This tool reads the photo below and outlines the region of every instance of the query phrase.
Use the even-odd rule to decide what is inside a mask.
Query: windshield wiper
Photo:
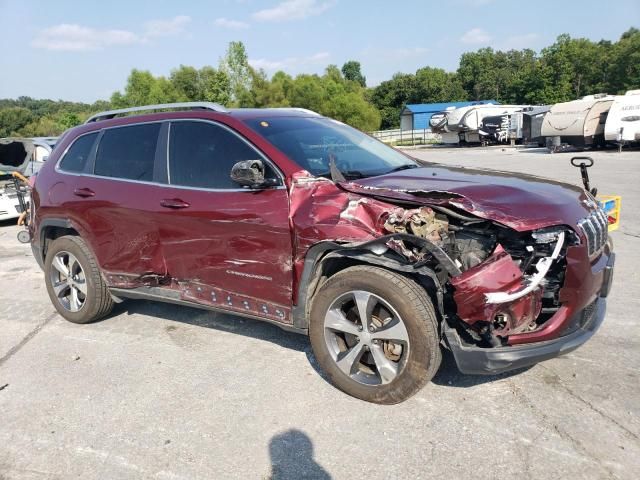
[[[364,178],[368,175],[360,171],[354,170],[349,170],[343,171],[339,169],[336,164],[334,159],[332,155],[329,160],[329,164],[331,180],[336,183],[346,182],[348,177],[350,181],[352,180]]]
[[[399,166],[392,169],[386,172],[385,174],[387,174],[404,170],[416,168],[419,168],[419,166],[415,164],[405,164],[400,166]]]
[[[333,155],[329,155],[329,164],[331,179],[334,183],[345,182],[346,180],[343,174],[337,167],[335,162],[335,158]]]

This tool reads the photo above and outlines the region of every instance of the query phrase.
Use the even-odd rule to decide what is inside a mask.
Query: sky
[[[300,73],[322,73],[328,64],[340,65],[351,59],[360,61],[369,86],[375,86],[398,72],[412,73],[425,66],[456,70],[462,52],[489,46],[495,49],[530,48],[537,51],[550,44],[562,33],[594,40],[617,40],[624,31],[633,26],[640,28],[640,0],[447,0],[433,1],[421,0],[211,0],[207,1],[123,0],[93,1],[0,0],[0,99],[26,96],[89,102],[109,98],[114,91],[122,89],[132,68],[149,70],[156,75],[165,75],[181,64],[199,67],[206,65],[217,66],[230,41],[239,40],[245,44],[252,65],[271,74],[280,69],[294,75]]]

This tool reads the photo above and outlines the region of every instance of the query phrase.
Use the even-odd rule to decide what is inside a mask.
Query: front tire
[[[354,266],[341,271],[327,280],[314,297],[312,302],[309,333],[314,355],[332,383],[347,394],[366,401],[382,404],[393,404],[401,402],[412,396],[433,378],[441,362],[436,314],[427,292],[411,279],[378,267],[368,266]]]
[[[71,322],[81,324],[93,322],[107,315],[113,309],[113,301],[110,293],[101,275],[96,260],[84,241],[78,236],[63,236],[53,241],[47,251],[44,268],[46,285],[49,296],[57,311],[66,319]]]

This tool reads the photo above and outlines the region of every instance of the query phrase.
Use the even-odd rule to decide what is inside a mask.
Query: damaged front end
[[[305,198],[313,198],[315,202],[297,201],[297,195],[293,192],[294,218],[297,210],[303,213],[304,220],[314,222],[298,229],[300,242],[322,231],[323,236],[333,236],[335,243],[322,255],[322,261],[344,258],[376,264],[414,275],[431,292],[446,326],[455,330],[467,344],[484,349],[508,345],[510,337],[540,330],[561,306],[559,293],[563,285],[566,265],[565,256],[568,247],[578,241],[573,231],[565,227],[540,229],[530,232],[520,232],[496,222],[475,216],[454,207],[440,205],[418,206],[375,196],[364,196],[342,191],[329,181],[306,181],[296,184],[293,190],[306,189]],[[311,285],[311,296],[315,287],[323,281],[320,277],[315,285]],[[447,192],[440,192],[438,197],[441,201]],[[318,275],[326,278],[331,272]]]
[[[562,285],[564,272],[563,257],[567,245],[576,241],[572,232],[563,228],[521,233],[491,222],[450,211],[441,213],[428,206],[414,209],[396,209],[390,212],[383,225],[385,232],[410,234],[429,241],[441,249],[456,267],[457,271],[442,268],[442,263],[433,252],[424,248],[413,248],[404,240],[394,239],[387,241],[387,246],[414,264],[430,266],[439,278],[445,293],[445,318],[470,342],[478,346],[494,347],[507,344],[509,335],[533,331],[541,327],[559,307],[559,291]]]
[[[360,263],[376,265],[410,276],[425,288],[439,312],[441,340],[452,352],[462,373],[495,373],[525,366],[568,352],[585,342],[602,323],[615,260],[606,232],[606,219],[597,208],[591,206],[588,191],[535,179],[511,179],[504,174],[490,176],[495,192],[476,178],[490,175],[483,172],[472,175],[456,171],[455,186],[450,179],[438,179],[442,170],[424,168],[398,178],[385,176],[354,182],[335,182],[304,176],[293,182],[291,194],[292,218],[296,233],[295,269],[300,279],[293,322],[303,328],[307,301],[324,281],[339,270]],[[418,184],[430,178],[437,189],[417,190]]]

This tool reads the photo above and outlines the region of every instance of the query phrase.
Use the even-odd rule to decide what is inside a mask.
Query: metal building
[[[429,120],[433,114],[446,110],[451,107],[456,108],[473,105],[486,104],[499,104],[499,102],[492,100],[482,100],[478,101],[448,102],[442,103],[420,104],[407,104],[401,112],[400,123],[401,130],[420,130],[429,129]]]

